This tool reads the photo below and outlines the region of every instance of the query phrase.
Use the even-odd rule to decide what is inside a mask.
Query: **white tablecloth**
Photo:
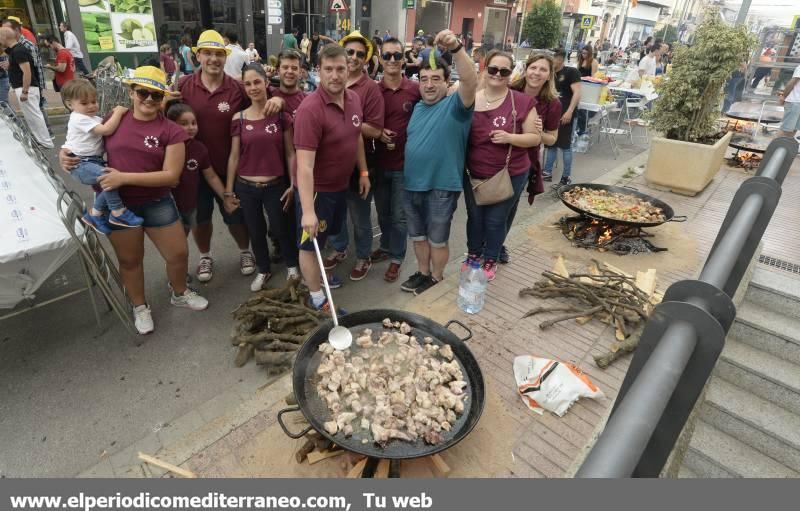
[[[77,248],[61,221],[56,209],[57,192],[48,178],[13,135],[7,121],[0,116],[0,308],[11,308],[24,299],[33,297],[33,293],[75,252]]]

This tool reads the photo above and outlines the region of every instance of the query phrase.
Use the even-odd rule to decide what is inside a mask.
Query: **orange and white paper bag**
[[[571,405],[581,397],[600,399],[605,397],[602,391],[584,374],[575,365],[532,356],[517,356],[513,363],[513,370],[519,393],[524,403],[533,411],[542,414],[543,410],[547,410],[561,417],[565,414]]]

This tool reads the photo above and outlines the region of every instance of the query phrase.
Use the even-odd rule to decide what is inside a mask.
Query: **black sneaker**
[[[418,296],[439,282],[439,281],[431,276],[423,276],[423,281],[414,291],[414,296]]]
[[[501,264],[505,264],[509,263],[510,259],[510,257],[504,244],[501,248],[499,255],[498,262]]]
[[[543,181],[551,182],[552,180],[552,174],[544,173],[542,175]]]
[[[562,186],[566,186],[572,183],[572,181],[570,177],[562,177],[559,183]]]
[[[408,292],[413,292],[430,276],[425,276],[420,272],[416,272],[406,281],[401,284],[401,290]]]

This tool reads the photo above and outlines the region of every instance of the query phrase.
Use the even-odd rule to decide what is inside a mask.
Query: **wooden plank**
[[[349,478],[359,478],[363,471],[367,462],[367,458],[363,458],[362,460],[355,464],[352,468],[348,473],[346,477]]]
[[[196,474],[188,470],[158,459],[152,456],[139,452],[138,455],[138,459],[144,462],[158,467],[185,478],[197,478]]]
[[[655,292],[657,277],[657,270],[652,268],[644,272],[638,271],[636,277],[635,282],[636,286],[648,296],[652,296]]]
[[[569,279],[569,272],[566,267],[564,257],[560,254],[556,259],[553,266],[552,271],[554,273]]]
[[[389,474],[390,466],[390,459],[381,459],[378,464],[374,476],[375,479],[387,479]]]
[[[333,451],[324,451],[320,452],[316,451],[308,454],[307,457],[310,466],[311,465],[317,463],[322,460],[338,456],[343,454],[347,451],[341,449]]]
[[[451,471],[451,469],[439,454],[434,454],[428,458],[430,462],[435,474],[439,477],[447,477]]]

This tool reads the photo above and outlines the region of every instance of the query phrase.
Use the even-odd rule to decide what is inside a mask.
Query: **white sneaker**
[[[177,295],[172,292],[170,301],[173,306],[187,308],[196,311],[200,311],[206,309],[208,306],[208,301],[196,292],[188,287],[182,295]]]
[[[154,326],[151,313],[151,308],[145,304],[133,308],[133,311],[135,327],[139,334],[144,335],[148,334],[154,331]]]
[[[250,286],[251,291],[254,292],[260,291],[263,287],[264,283],[271,277],[271,273],[258,273],[255,278],[252,282]]]
[[[289,267],[287,271],[287,281],[291,279],[299,280],[300,279],[300,275],[299,271],[297,267]]]
[[[247,251],[248,252],[241,252],[240,257],[240,270],[242,275],[247,276],[252,274],[256,271],[256,267],[254,257],[251,252]]]
[[[213,259],[210,257],[202,257],[199,262],[196,273],[198,281],[202,282],[206,282],[210,281],[213,275]]]

